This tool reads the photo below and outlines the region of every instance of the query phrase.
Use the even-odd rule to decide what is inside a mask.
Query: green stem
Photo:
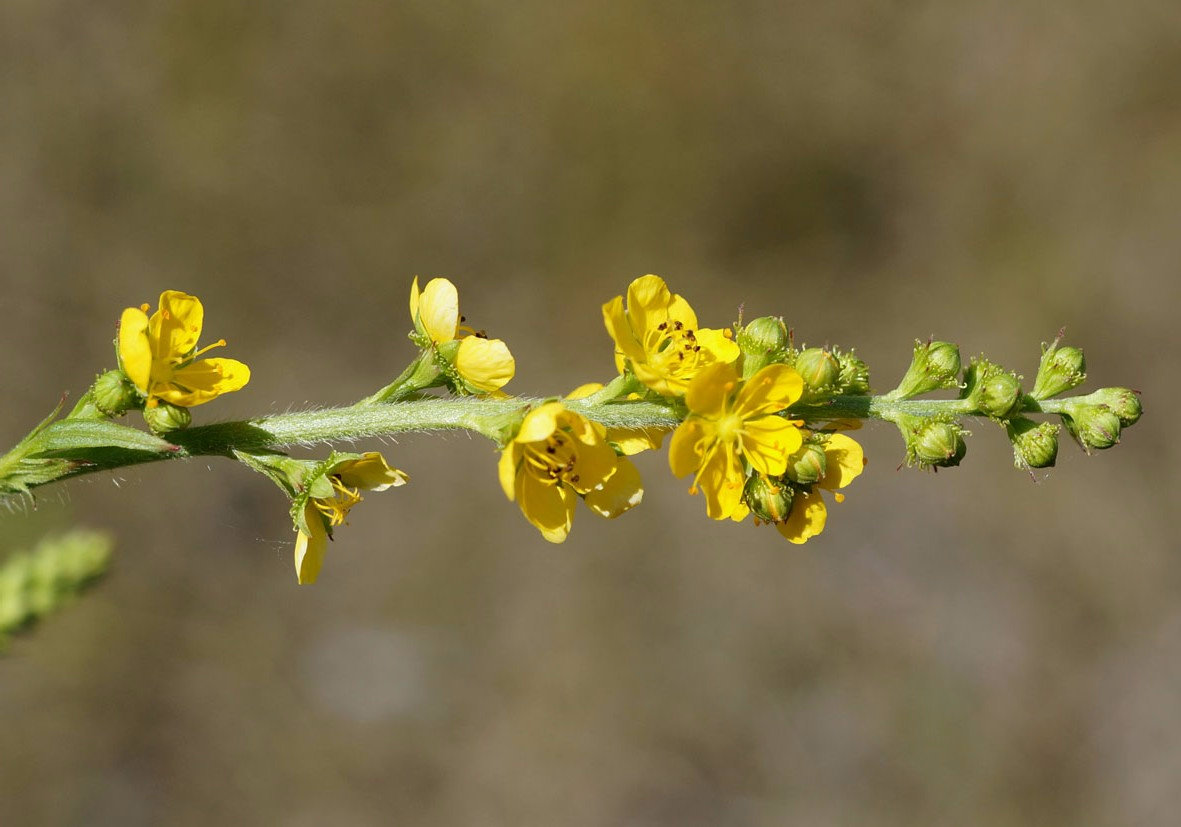
[[[833,419],[878,419],[891,422],[900,414],[922,417],[955,416],[972,415],[978,413],[970,400],[958,399],[941,400],[925,399],[896,400],[883,396],[838,396],[823,404],[792,406],[787,413],[790,417],[813,421]]]
[[[480,398],[419,398],[376,405],[371,399],[354,406],[282,414],[241,421],[219,423],[176,430],[162,435],[164,440],[180,449],[169,452],[143,450],[123,451],[108,455],[93,452],[61,476],[74,476],[179,457],[208,456],[234,457],[234,451],[281,451],[289,447],[419,432],[466,430],[503,442],[506,423],[517,421],[526,410],[548,400],[518,397],[502,399]],[[882,396],[838,396],[825,404],[795,405],[785,415],[812,423],[840,419],[872,419],[894,421],[903,416],[930,418],[979,414],[968,399],[935,400],[929,399],[892,400]],[[610,428],[672,430],[683,419],[683,409],[672,399],[668,403],[611,399],[631,388],[620,381],[585,399],[564,401],[567,407]],[[1050,400],[1039,402],[1024,396],[1022,411],[1059,413],[1067,400]],[[28,483],[30,488],[43,483],[35,480]]]

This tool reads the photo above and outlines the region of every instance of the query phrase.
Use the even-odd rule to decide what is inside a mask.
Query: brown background
[[[384,447],[414,484],[367,500],[337,537],[318,587],[295,587],[286,504],[269,482],[223,460],[141,468],[44,491],[36,513],[2,515],[4,550],[71,523],[108,529],[119,539],[115,566],[103,586],[0,658],[0,822],[7,824],[549,825],[1172,824],[1181,805],[1181,572],[1175,529],[1177,442],[1165,434],[1175,405],[1181,186],[1181,9],[1176,2],[649,3],[101,2],[11,0],[0,7],[0,441],[11,445],[68,390],[77,393],[114,358],[109,345],[119,311],[172,287],[199,294],[207,308],[206,342],[223,335],[255,372],[247,390],[195,411],[198,422],[352,401],[392,377],[410,357],[406,297],[412,275],[452,277],[471,321],[512,344],[520,394],[556,393],[613,372],[599,306],[644,272],[661,273],[713,324],[781,312],[807,342],[857,346],[883,391],[903,372],[914,337],[945,336],[1033,377],[1039,346],[1063,324],[1088,353],[1092,382],[1142,389],[1148,413],[1117,450],[1086,459],[1072,444],[1039,483],[1013,468],[1005,438],[987,422],[975,426],[965,467],[936,475],[900,470],[901,442],[887,425],[861,432],[871,463],[820,539],[797,549],[770,530],[710,522],[658,455],[640,458],[649,491],[643,508],[611,523],[582,511],[565,546],[546,545],[499,492],[490,444],[464,436],[406,438]]]

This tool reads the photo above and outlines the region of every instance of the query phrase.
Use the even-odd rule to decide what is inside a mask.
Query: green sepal
[[[304,479],[320,464],[315,461],[293,459],[285,454],[274,452],[254,452],[234,449],[233,456],[248,467],[266,476],[290,497],[295,497],[304,486]]]
[[[333,488],[329,478],[334,470],[345,462],[361,459],[365,455],[357,453],[332,451],[327,458],[321,461],[302,461],[308,468],[299,488],[294,492],[290,512],[295,528],[307,534],[312,534],[305,520],[306,505],[309,499],[325,499],[333,496]],[[324,525],[329,537],[333,537],[332,527],[325,520]]]

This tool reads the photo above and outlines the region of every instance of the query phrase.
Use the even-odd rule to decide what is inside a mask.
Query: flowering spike
[[[669,432],[669,468],[703,494],[709,518],[771,523],[788,542],[803,543],[825,531],[830,506],[865,467],[863,448],[846,433],[867,420],[891,421],[905,438],[907,463],[925,468],[956,466],[966,457],[964,419],[987,416],[1004,427],[1019,468],[1051,467],[1056,458],[1059,425],[1034,418],[1057,415],[1087,452],[1112,446],[1143,414],[1138,392],[1114,386],[1083,396],[1057,398],[1085,378],[1082,350],[1053,343],[1045,347],[1032,393],[1022,393],[1020,377],[979,356],[962,377],[959,348],[947,341],[916,342],[910,367],[895,390],[871,397],[867,363],[839,346],[797,349],[783,319],[769,315],[729,330],[700,327],[694,309],[656,275],[641,276],[601,309],[614,346],[616,375],[605,383],[586,383],[564,398],[509,398],[503,390],[516,368],[508,346],[468,326],[459,312],[458,290],[447,278],[413,283],[408,301],[417,356],[396,380],[355,405],[266,416],[191,428],[189,408],[246,385],[250,371],[239,361],[204,357],[225,340],[200,347],[204,308],[193,295],[165,290],[154,314],[146,307],[124,309],[116,343],[117,369],[103,373],[65,416],[61,404],[10,451],[0,456],[0,494],[30,497],[33,489],[68,477],[150,461],[197,456],[231,456],[267,476],[290,498],[295,537],[294,562],[299,583],[312,583],[320,572],[328,541],[366,492],[401,485],[408,479],[377,453],[333,453],[323,460],[294,459],[283,452],[290,446],[398,435],[405,432],[462,429],[486,436],[502,450],[497,470],[504,492],[548,541],[561,542],[569,533],[578,499],[602,517],[616,517],[639,504],[644,494],[640,475],[628,456],[658,448]],[[117,425],[111,418],[140,408],[151,431]],[[957,398],[918,399],[939,389],[958,389]]]

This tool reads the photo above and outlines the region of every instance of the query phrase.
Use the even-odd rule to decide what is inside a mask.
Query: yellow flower
[[[570,529],[577,499],[580,495],[592,510],[604,517],[614,518],[641,502],[643,492],[639,473],[628,459],[618,456],[607,440],[606,428],[568,409],[560,402],[549,402],[527,413],[516,436],[503,450],[498,469],[502,488],[510,501],[517,501],[526,519],[538,529],[546,540],[556,543],[564,541]]]
[[[699,488],[705,493],[708,517],[719,520],[731,517],[742,508],[742,494],[747,475],[746,465],[758,473],[768,476],[781,476],[787,468],[787,458],[802,445],[802,435],[797,423],[776,415],[801,397],[803,381],[793,368],[779,364],[767,365],[744,383],[740,382],[737,370],[730,363],[718,363],[702,369],[688,387],[685,398],[690,413],[674,433],[669,448],[670,468],[677,477],[696,472],[691,494]]]
[[[621,372],[629,363],[636,377],[653,391],[665,396],[680,396],[686,393],[688,385],[700,371],[711,364],[733,362],[740,354],[739,346],[729,337],[729,330],[698,329],[697,316],[685,299],[671,293],[663,280],[656,275],[647,275],[633,281],[628,289],[626,307],[622,295],[603,305],[604,324],[616,344],[616,366]]]
[[[221,358],[197,359],[203,353],[226,344],[223,339],[197,351],[197,344],[203,321],[203,306],[196,297],[171,289],[160,294],[158,310],[149,317],[147,303],[139,308],[128,308],[123,311],[119,327],[118,348],[122,368],[131,381],[146,398],[148,407],[155,407],[160,400],[181,407],[190,407],[205,403],[222,394],[241,389],[250,379],[249,367],[237,360]]]
[[[486,393],[496,392],[513,378],[515,371],[515,362],[506,344],[500,339],[490,339],[462,324],[463,318],[459,312],[457,288],[445,278],[432,278],[421,292],[415,276],[410,297],[410,313],[418,333],[437,347],[459,340],[458,348],[454,355],[454,366],[463,379],[475,390]]]
[[[405,473],[389,466],[383,456],[377,452],[368,452],[359,456],[353,455],[345,459],[330,460],[311,483],[302,508],[302,519],[297,519],[297,536],[294,554],[294,559],[298,582],[302,585],[315,583],[321,569],[328,541],[334,528],[344,523],[351,508],[362,501],[360,490],[380,491],[405,484],[409,479]]]
[[[787,518],[776,525],[777,530],[792,543],[801,544],[822,532],[826,523],[827,509],[818,489],[826,489],[832,491],[837,502],[843,502],[844,496],[835,490],[846,486],[862,472],[866,461],[861,446],[854,440],[842,434],[836,433],[826,436],[824,446],[826,472],[823,477],[808,490],[799,491],[794,498]]]

